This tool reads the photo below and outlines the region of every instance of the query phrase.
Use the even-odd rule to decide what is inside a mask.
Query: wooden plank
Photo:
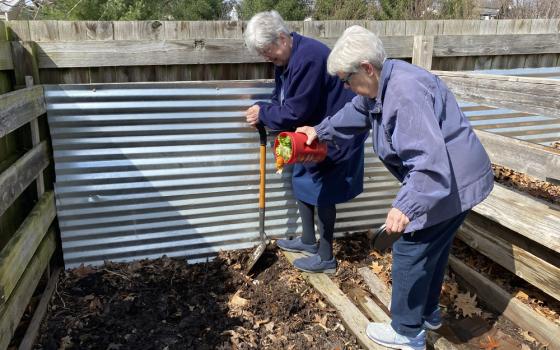
[[[361,290],[356,292],[351,291],[348,295],[357,305],[364,313],[368,317],[375,322],[379,322],[390,323],[391,319],[387,313],[378,305]]]
[[[0,314],[0,349],[6,349],[22,317],[35,290],[43,272],[55,250],[56,246],[56,236],[54,230],[50,230],[37,250],[26,269],[16,288]]]
[[[0,96],[0,138],[8,134],[43,114],[46,113],[46,106],[44,98],[43,86],[35,86],[35,87],[23,89],[5,94]]]
[[[29,25],[30,35],[31,36],[30,41],[56,41],[60,40],[58,28],[58,21],[54,20],[44,20],[38,21],[32,20],[34,21],[29,21]]]
[[[477,34],[484,35],[497,35],[497,25],[498,21],[494,20],[486,20],[484,21],[479,21],[479,33]],[[490,69],[492,68],[492,56],[478,56],[475,60],[475,70]]]
[[[39,127],[38,118],[35,118],[30,121],[30,125],[32,142],[32,146],[35,147],[41,142],[40,137],[40,132]],[[41,198],[44,192],[44,181],[43,172],[41,171],[38,175],[36,180],[37,194],[37,198]],[[33,78],[27,75],[26,80],[26,88],[33,88]]]
[[[428,21],[422,20],[405,20],[405,35],[410,36],[424,35],[426,27],[426,22]]]
[[[414,39],[412,59],[412,63],[421,67],[427,70],[430,70],[432,66],[432,59],[434,40],[433,36],[423,36],[415,36]]]
[[[10,206],[21,194],[38,176],[49,164],[48,146],[47,141],[44,141],[28,152],[8,169],[0,174],[0,215],[4,213]]]
[[[323,21],[305,21],[303,24],[303,30],[302,34],[309,37],[317,38],[326,37],[325,32],[325,22]]]
[[[429,20],[431,21],[427,21],[424,33],[426,35],[433,35],[433,36],[437,35],[441,35],[443,34],[444,26],[444,20]]]
[[[555,118],[560,118],[560,85],[560,81],[551,79],[493,75],[438,71],[432,71],[444,80],[448,86],[459,99],[498,107],[511,109],[522,112],[540,114]]]
[[[529,142],[504,136],[481,130],[474,130],[482,143],[490,158],[492,163],[504,166],[513,170],[524,173],[528,175],[544,181],[555,182],[560,179],[560,150]]]
[[[260,63],[265,62],[263,58],[246,50],[242,40],[228,39],[197,40],[177,41],[171,40],[158,42],[154,41],[99,41],[77,42],[47,42],[37,43],[39,68],[63,68],[86,67],[157,65],[204,64]],[[384,41],[386,51],[390,57],[412,57],[412,37],[395,37]],[[320,39],[331,48],[336,39]],[[145,52],[151,52],[147,56]]]
[[[31,41],[31,35],[29,25],[29,21],[7,21],[8,29],[8,39],[11,41]]]
[[[560,301],[560,283],[551,283],[551,281],[560,281],[560,265],[556,266],[551,262],[547,261],[526,250],[513,242],[517,234],[476,213],[470,213],[467,219],[458,231],[457,237],[474,249],[486,256],[521,278]],[[558,263],[560,259],[557,257],[555,262]]]
[[[374,33],[378,36],[386,36],[386,22],[384,21],[370,21],[366,22],[366,28]]]
[[[406,32],[406,26],[405,21],[399,20],[388,20],[390,21],[385,21],[385,35],[388,36],[404,36]]]
[[[339,38],[343,33],[348,26],[347,27],[346,21],[342,20],[330,20],[324,22],[324,37],[327,38]],[[371,29],[367,27],[366,23],[366,28],[370,30],[372,30]],[[375,33],[379,35],[377,32],[373,31]],[[370,23],[372,22],[367,22]],[[375,22],[378,23],[380,22]]]
[[[378,345],[368,338],[365,331],[369,321],[348,298],[334,283],[328,276],[324,274],[302,273],[302,276],[329,302],[337,311],[347,329],[355,335],[360,345],[367,349],[386,349]],[[304,256],[298,253],[284,252],[284,254],[291,263],[297,258]]]
[[[9,298],[46,233],[48,229],[51,225],[56,215],[54,192],[50,191],[40,198],[30,213],[10,240],[0,253],[0,306]]]
[[[366,284],[374,296],[389,310],[391,301],[391,292],[388,290],[386,285],[367,267],[363,267],[358,269],[358,273],[362,276]]]
[[[113,40],[113,23],[108,21],[58,21],[59,39],[61,41],[99,40]]]
[[[558,229],[560,226],[560,211],[552,208],[550,203],[538,200],[524,194],[518,193],[496,183],[493,190],[488,198],[471,210],[490,219],[497,223],[518,233],[556,252],[560,252],[560,232]]]
[[[39,332],[42,321],[47,311],[51,299],[57,287],[59,275],[62,271],[62,268],[57,268],[49,277],[49,281],[41,296],[40,302],[35,310],[25,334],[17,350],[32,350]]]
[[[560,339],[557,334],[560,334],[560,326],[555,324],[544,317],[538,314],[529,307],[525,305],[493,282],[466,265],[457,258],[451,255],[449,259],[450,265],[454,272],[471,285],[476,292],[478,297],[485,301],[488,306],[501,314],[523,329],[531,332],[535,338],[544,344],[548,344],[548,349],[560,350]]]
[[[560,53],[560,34],[510,34],[508,35],[444,35],[435,37],[434,48],[434,55],[443,57],[456,56],[502,55],[525,54]]]
[[[37,62],[37,54],[35,42],[26,42],[12,41],[12,60],[14,64],[14,71],[16,86],[21,88],[25,86],[25,76],[32,76],[36,84],[40,83],[39,68]]]
[[[4,41],[0,41],[0,71],[3,70],[12,70],[13,68],[13,63],[12,59],[11,46],[10,42]]]

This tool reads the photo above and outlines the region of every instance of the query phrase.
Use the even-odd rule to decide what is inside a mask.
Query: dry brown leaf
[[[518,291],[516,294],[516,298],[524,301],[529,301],[529,297],[526,293],[522,291]]]
[[[461,313],[463,317],[471,317],[474,315],[481,315],[482,311],[481,309],[477,307],[476,294],[471,296],[469,291],[466,293],[459,293],[456,298],[454,302],[454,307],[456,311]]]
[[[72,270],[71,269],[71,273],[80,278],[86,277],[87,276],[96,272],[97,270],[91,267],[90,265],[86,266],[83,264],[82,263],[79,267]]]
[[[253,329],[257,329],[262,325],[267,323],[271,321],[269,320],[271,319],[267,318],[263,320],[256,320],[254,325],[253,328]]]
[[[319,306],[321,309],[325,309],[327,306],[328,305],[323,302],[324,301],[318,300],[318,302],[317,302]]]
[[[444,292],[446,292],[451,300],[454,300],[457,296],[459,294],[459,290],[458,285],[456,281],[449,281],[445,283],[443,287]]]
[[[232,297],[228,304],[230,307],[231,308],[241,308],[245,307],[248,303],[248,300],[241,297],[240,297],[239,293],[240,295],[241,290],[238,290]]]
[[[370,266],[370,268],[374,273],[379,274],[383,271],[383,265],[379,264],[378,262],[374,261]]]
[[[102,303],[99,298],[95,297],[94,297],[89,304],[88,309],[92,312],[100,311],[104,308],[103,307]]]
[[[498,348],[500,344],[499,343],[499,342],[492,337],[491,336],[487,336],[487,342],[479,341],[480,349],[489,350],[499,349]]]
[[[382,259],[383,257],[383,255],[382,255],[378,252],[374,250],[372,250],[369,254],[369,256],[371,256],[377,259]]]
[[[531,335],[529,331],[522,331],[521,334],[526,341],[533,343],[537,341],[536,338],[535,338]]]
[[[274,328],[275,324],[275,322],[273,321],[271,322],[269,322],[264,325],[265,328],[267,332],[272,332]]]
[[[315,318],[314,322],[318,324],[320,326],[326,331],[329,331],[329,328],[326,326],[327,324],[328,315],[326,314],[323,315],[323,317],[321,317],[317,314],[315,314]]]
[[[313,336],[310,335],[305,333],[302,333],[302,334],[305,338],[308,341],[306,342],[312,343],[314,340]]]

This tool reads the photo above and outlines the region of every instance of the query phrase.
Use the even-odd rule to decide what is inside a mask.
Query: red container
[[[319,142],[315,139],[311,145],[306,145],[307,138],[307,134],[292,132],[280,132],[275,139],[273,150],[276,159],[276,148],[279,144],[278,137],[282,136],[283,137],[287,136],[291,138],[292,152],[289,160],[284,160],[286,164],[289,164],[305,162],[321,162],[327,157],[327,144]]]

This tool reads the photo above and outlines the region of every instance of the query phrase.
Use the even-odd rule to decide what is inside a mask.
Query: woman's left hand
[[[389,234],[403,233],[410,221],[408,217],[397,208],[391,208],[387,216],[385,224],[386,224],[386,232]]]

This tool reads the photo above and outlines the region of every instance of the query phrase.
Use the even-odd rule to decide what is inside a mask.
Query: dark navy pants
[[[392,327],[400,334],[407,336],[416,336],[421,330],[424,315],[429,315],[438,307],[440,294],[452,242],[457,230],[463,222],[468,212],[466,211],[457,216],[443,222],[427,228],[403,235],[393,244],[392,281],[392,299],[391,303]]]

